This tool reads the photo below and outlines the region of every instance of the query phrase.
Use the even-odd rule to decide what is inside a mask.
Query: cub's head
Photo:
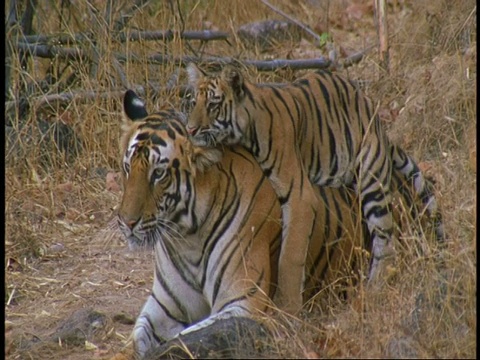
[[[235,134],[235,129],[239,127],[233,122],[237,119],[236,115],[237,107],[243,100],[245,94],[244,85],[244,78],[240,71],[232,66],[225,66],[219,74],[212,75],[208,75],[191,62],[187,67],[189,86],[192,92],[187,126],[187,130],[192,139],[192,142],[200,146],[213,146],[218,143],[233,144],[240,142],[239,136]]]
[[[192,214],[195,195],[195,179],[211,165],[221,160],[220,150],[193,146],[188,138],[184,123],[184,115],[171,109],[152,114],[148,114],[143,101],[132,91],[128,89],[124,98],[124,110],[127,117],[123,125],[123,135],[121,143],[121,162],[123,186],[123,195],[118,214],[118,222],[131,248],[142,246],[150,247],[157,241],[168,241],[192,231]]]

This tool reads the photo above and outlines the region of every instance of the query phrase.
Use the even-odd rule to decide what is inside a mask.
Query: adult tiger
[[[125,119],[121,144],[121,163],[124,192],[118,212],[119,226],[131,247],[153,247],[155,264],[153,289],[136,321],[133,332],[134,349],[140,358],[156,345],[183,333],[197,330],[219,319],[234,316],[254,316],[257,311],[265,311],[274,292],[281,237],[281,209],[274,190],[251,154],[241,147],[233,147],[224,150],[194,146],[190,141],[184,124],[186,120],[183,114],[170,109],[149,115],[142,101],[130,89],[124,96],[124,110],[129,119]],[[361,226],[348,191],[324,187],[315,189],[321,202],[312,231],[306,265],[305,299],[309,298],[317,288],[334,283],[354,265],[355,249],[369,248],[363,241]]]
[[[394,255],[392,230],[394,226],[391,214],[391,178],[392,168],[398,170],[410,181],[435,220],[438,238],[443,238],[443,226],[431,188],[431,184],[426,180],[413,160],[400,148],[391,144],[369,99],[346,78],[327,71],[311,72],[292,83],[269,83],[255,84],[247,81],[239,70],[228,65],[218,74],[207,74],[192,63],[187,66],[189,84],[194,90],[187,128],[194,144],[201,146],[211,146],[217,144],[242,144],[256,159],[271,182],[282,205],[283,237],[279,266],[279,290],[277,304],[289,312],[295,312],[300,308],[305,258],[313,227],[315,214],[319,211],[319,202],[313,185],[338,187],[343,184],[353,186],[360,196],[361,205],[373,242],[369,279],[378,279],[380,265],[384,258]]]

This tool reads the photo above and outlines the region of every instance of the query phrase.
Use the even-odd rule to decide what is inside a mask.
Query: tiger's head
[[[238,125],[233,122],[239,120],[236,113],[237,107],[243,100],[245,95],[244,80],[242,73],[234,67],[227,64],[219,74],[207,74],[193,63],[189,63],[187,68],[189,87],[192,92],[190,102],[190,108],[187,126],[187,130],[192,139],[193,143],[200,146],[213,146],[219,143],[232,145],[240,142],[241,136]]]
[[[127,90],[124,99],[124,109],[126,116],[122,129],[123,133],[121,144],[121,163],[123,187],[123,195],[118,213],[118,223],[131,248],[144,247],[152,247],[156,241],[169,241],[195,231],[195,223],[192,212],[195,199],[195,179],[210,166],[221,160],[222,154],[218,149],[196,147],[190,141],[184,125],[185,115],[174,110],[165,110],[149,115],[143,102],[133,91]]]

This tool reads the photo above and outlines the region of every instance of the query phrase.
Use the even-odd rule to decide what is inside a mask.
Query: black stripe
[[[217,268],[219,261],[217,260],[216,264],[212,268],[211,272],[217,274],[215,281],[214,288],[212,295],[212,307],[216,302],[217,296],[222,283],[225,277],[225,271],[232,265],[234,257],[239,253],[241,248],[236,244],[231,242],[226,246],[224,247],[222,251],[219,255],[219,258],[224,262],[221,268],[217,273]],[[251,244],[245,244],[244,248],[247,252]],[[241,254],[240,259],[244,259],[246,254]],[[230,247],[230,252],[228,256],[225,254]],[[247,242],[250,243],[253,241],[253,237]],[[243,262],[240,260],[240,261],[243,267]]]
[[[161,284],[162,288],[166,291],[168,295],[173,301],[181,313],[183,317],[188,318],[188,313],[187,309],[183,305],[183,299],[179,300],[165,281],[163,276],[160,272],[158,266],[155,266],[156,280]],[[178,253],[174,249],[169,251],[168,252],[168,248],[164,249],[169,253],[169,257],[172,262],[175,266],[178,271],[177,263],[176,265],[173,261],[173,259],[178,259],[178,256],[171,256]],[[182,276],[182,279],[194,289],[196,288],[192,284],[191,279],[187,278],[182,270],[177,273]]]
[[[162,310],[169,318],[174,320],[185,327],[189,326],[191,324],[189,323],[181,320],[177,318],[169,311],[168,310],[166,306],[162,304],[153,291],[150,295],[155,301],[159,307],[160,306],[162,309]],[[153,326],[152,325],[152,330],[156,329]],[[150,319],[146,318],[148,319],[150,324]]]
[[[153,335],[154,340],[158,343],[156,344],[161,344],[166,341],[164,340],[166,339],[161,338],[156,334],[155,330],[154,325],[149,317],[148,317],[144,315],[139,316],[146,320],[151,330],[152,331],[147,331],[146,329],[145,333],[149,335]],[[153,339],[149,338],[150,341],[153,341],[151,340]]]
[[[384,206],[376,205],[377,206],[373,206],[364,216],[367,220],[368,219],[373,215],[374,216],[377,218],[381,218],[385,216],[391,212],[388,206]]]
[[[335,136],[330,126],[327,124],[328,133],[329,139],[330,163],[330,169],[329,176],[332,178],[336,177],[338,170],[338,158],[336,148]]]

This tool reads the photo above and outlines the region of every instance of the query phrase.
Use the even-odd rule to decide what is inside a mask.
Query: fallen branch
[[[119,34],[119,40],[124,43],[127,39],[131,41],[150,40],[172,41],[175,37],[180,38],[187,40],[200,40],[204,41],[221,40],[225,40],[228,38],[229,34],[225,32],[205,30],[199,31],[191,31],[177,32],[169,30],[164,31],[130,31]]]
[[[170,30],[148,31],[129,30],[118,33],[118,41],[122,42],[131,41],[148,41],[153,40],[170,41],[176,38],[181,38],[187,40],[199,40],[203,41],[226,40],[230,35],[226,32],[206,30],[178,32]],[[13,38],[14,42],[19,42],[33,44],[39,43],[42,44],[63,45],[72,43],[85,42],[92,42],[93,35],[90,33],[79,33],[77,34],[36,35],[20,36]]]
[[[254,67],[260,71],[272,71],[283,68],[288,68],[297,70],[306,69],[324,69],[328,68],[331,64],[330,60],[323,57],[309,59],[287,60],[282,59],[270,60],[247,60],[243,62],[246,64]]]
[[[90,91],[67,92],[56,94],[44,95],[31,99],[34,108],[39,108],[56,103],[66,103],[74,101],[79,101],[83,103],[98,99],[108,99],[123,96],[125,89],[118,89],[104,92]],[[271,71],[286,67],[297,70],[304,69],[323,69],[328,68],[331,64],[330,60],[322,57],[314,59],[288,60],[246,60],[241,63],[246,65],[255,67],[260,71]],[[239,63],[239,61],[232,58],[205,58],[187,57],[176,59],[161,55],[156,55],[156,61],[160,60],[166,63],[175,62],[176,65],[185,64],[189,62],[215,62],[223,65],[228,64]],[[354,54],[343,61],[343,67],[347,67],[359,62],[364,57],[365,53],[373,47],[373,46],[363,51]],[[170,86],[164,87],[149,83],[149,85],[157,92],[164,90],[169,91],[176,90],[182,93],[186,88],[182,86]],[[145,94],[144,86],[135,85],[131,88],[136,91],[140,96]],[[17,104],[17,100],[5,102],[6,109]],[[123,84],[128,83],[123,78]]]
[[[123,63],[128,61],[137,62],[144,62],[158,64],[173,63],[177,66],[181,66],[190,62],[199,63],[215,63],[219,65],[234,64],[242,64],[254,67],[259,71],[272,71],[284,68],[289,68],[294,70],[309,69],[323,69],[340,67],[345,68],[361,61],[367,52],[376,46],[373,45],[344,59],[338,64],[333,64],[329,59],[322,57],[311,59],[304,59],[290,60],[286,59],[266,60],[245,60],[241,61],[237,59],[229,57],[202,57],[188,56],[177,58],[166,55],[156,54],[145,57],[140,57],[134,54],[129,54],[128,57],[122,54],[114,54],[114,65],[120,76],[125,89],[115,89],[108,91],[89,91],[67,92],[56,94],[44,95],[30,99],[31,106],[36,109],[51,105],[61,103],[68,103],[74,101],[85,103],[99,99],[108,99],[122,97],[127,86],[128,82],[117,61]],[[185,87],[176,85],[176,81],[172,81],[170,85],[164,86],[149,82],[148,86],[158,93],[162,91],[176,91],[181,94],[185,91]],[[145,94],[144,86],[135,85],[131,88],[141,96]],[[6,109],[16,105],[21,101],[9,101],[5,103]],[[65,54],[76,55],[72,52],[68,51],[64,48],[57,48],[65,51]],[[31,48],[39,48],[39,46],[30,45]],[[56,52],[50,51],[51,54]]]
[[[126,56],[122,54],[116,54],[117,59],[121,62],[125,62],[129,61],[136,62],[146,62],[152,64],[156,64],[160,65],[168,63],[178,65],[176,66],[184,65],[190,62],[199,63],[215,63],[220,65],[233,64],[239,64],[239,63],[254,67],[260,71],[271,71],[283,68],[290,68],[295,70],[306,69],[324,69],[329,67],[332,63],[326,58],[322,57],[310,59],[304,59],[290,60],[286,59],[266,60],[240,60],[228,57],[204,57],[186,56],[179,58],[161,54],[155,54],[144,57],[140,57],[133,54]]]
[[[68,48],[58,47],[50,45],[43,45],[33,44],[20,42],[16,44],[17,49],[24,52],[29,55],[43,58],[52,58],[59,57],[69,59],[88,59],[89,57],[83,49],[77,48]]]
[[[103,91],[86,90],[76,91],[71,91],[55,94],[47,94],[35,97],[29,98],[30,108],[38,109],[49,106],[54,107],[55,105],[74,102],[83,103],[88,103],[99,99],[104,100],[120,98],[126,93],[124,88],[111,89],[113,90]],[[171,88],[164,87],[149,82],[149,86],[156,92],[167,91],[179,91],[182,93],[185,89],[185,87],[181,87],[175,86]],[[138,85],[134,85],[130,88],[141,96],[145,96],[145,86]],[[7,111],[18,104],[22,102],[22,100],[17,101],[9,101],[5,102],[5,109]]]
[[[154,54],[141,57],[135,54],[126,55],[118,53],[114,56],[119,62],[126,63],[127,61],[138,62],[146,62],[152,64],[160,64],[173,63],[177,65],[185,64],[189,62],[214,62],[220,64],[237,63],[240,61],[235,59],[226,57],[205,57],[187,56],[180,58],[176,58],[168,55],[160,54]],[[320,58],[291,60],[284,59],[268,60],[244,60],[243,63],[254,67],[261,71],[270,71],[287,67],[293,69],[324,69],[329,67],[333,64],[331,60],[323,57],[318,57]],[[86,59],[90,58],[87,52],[79,48],[72,48],[58,47],[50,45],[42,45],[23,43],[17,43],[19,49],[35,56],[47,58],[61,57],[71,59]],[[343,61],[343,66],[349,66],[361,60],[366,52],[370,50],[371,47],[348,58]],[[161,32],[165,39],[175,35]],[[191,32],[199,35],[196,39],[206,39],[197,32]],[[160,34],[149,34],[153,37]],[[205,34],[207,32],[200,32]],[[138,38],[132,40],[138,40]]]

